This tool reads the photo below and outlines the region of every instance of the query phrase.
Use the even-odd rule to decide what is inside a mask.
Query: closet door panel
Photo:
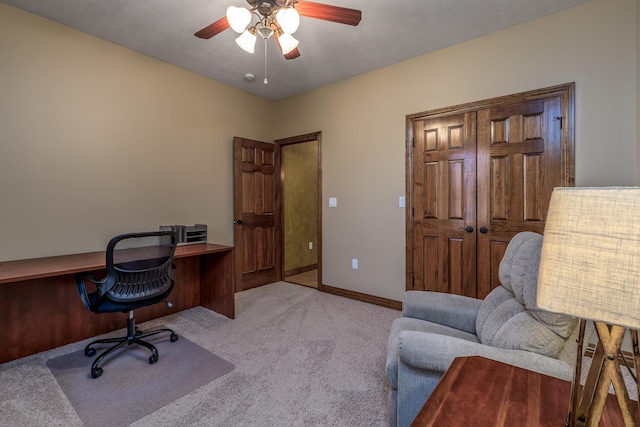
[[[431,119],[414,121],[414,147],[413,168],[414,198],[413,202],[414,212],[413,262],[414,266],[413,289],[445,292],[475,296],[476,282],[475,200],[476,150],[475,112]]]
[[[478,235],[478,297],[483,298],[497,285],[498,270],[504,251],[497,248],[503,248],[514,235],[522,231],[531,231],[543,233],[549,199],[554,186],[563,185],[558,175],[561,168],[561,156],[554,154],[561,152],[562,134],[560,123],[553,119],[560,114],[560,97],[549,97],[505,106],[483,109],[478,112],[478,226],[481,231]]]

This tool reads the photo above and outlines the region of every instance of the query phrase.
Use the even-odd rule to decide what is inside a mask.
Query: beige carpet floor
[[[281,282],[236,294],[236,319],[232,320],[206,309],[199,307],[141,324],[141,330],[162,324],[174,329],[178,334],[234,364],[236,368],[231,372],[195,390],[133,423],[135,427],[150,426],[381,426],[388,426],[387,387],[384,375],[387,338],[392,321],[401,314],[397,311],[320,292],[312,288]],[[0,365],[0,426],[83,426],[81,420],[46,365],[47,360],[83,348],[90,339]]]
[[[289,283],[280,282],[240,293],[236,297],[236,319],[232,320],[206,309],[199,307],[141,324],[143,330],[163,324],[202,347],[234,364],[236,368],[231,372],[152,412],[131,425],[135,427],[156,426],[261,426],[317,426],[382,427],[388,425],[387,398],[388,387],[384,375],[387,337],[392,322],[401,312],[320,292],[314,289]],[[83,426],[81,420],[46,365],[47,360],[82,349],[90,340],[72,344],[0,365],[0,426]]]

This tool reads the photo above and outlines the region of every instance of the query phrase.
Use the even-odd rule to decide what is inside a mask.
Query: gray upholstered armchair
[[[571,381],[575,362],[576,338],[578,333],[577,320],[568,316],[542,311],[536,307],[536,290],[542,235],[530,232],[521,232],[510,241],[500,266],[499,275],[502,286],[495,289],[483,300],[443,293],[411,291],[406,292],[403,303],[403,317],[396,319],[391,328],[387,351],[386,374],[390,385],[389,398],[390,425],[402,427],[409,426],[455,357],[478,355]]]

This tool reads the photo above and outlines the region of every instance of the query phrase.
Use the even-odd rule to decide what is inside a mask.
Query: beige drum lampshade
[[[544,233],[537,292],[537,305],[546,310],[640,330],[640,187],[618,187],[578,188],[556,188],[552,194]]]

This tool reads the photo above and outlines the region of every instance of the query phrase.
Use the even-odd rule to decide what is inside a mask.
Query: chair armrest
[[[100,280],[96,279],[93,275],[89,274],[76,274],[76,282],[81,299],[85,308],[89,311],[93,311],[91,303],[86,290],[85,278],[92,282],[98,286],[102,285],[106,282],[107,278]]]
[[[405,293],[403,301],[403,316],[424,320],[436,323],[474,334],[476,334],[475,324],[478,312],[482,303],[482,300],[459,295],[435,292],[423,291],[409,291]]]
[[[547,375],[571,381],[573,374],[573,366],[563,361],[536,353],[520,350],[512,350],[493,347],[452,337],[429,333],[410,331],[402,331],[400,335],[399,358],[400,362],[424,370],[443,374],[448,368],[456,357],[473,356],[480,356],[541,373]]]

